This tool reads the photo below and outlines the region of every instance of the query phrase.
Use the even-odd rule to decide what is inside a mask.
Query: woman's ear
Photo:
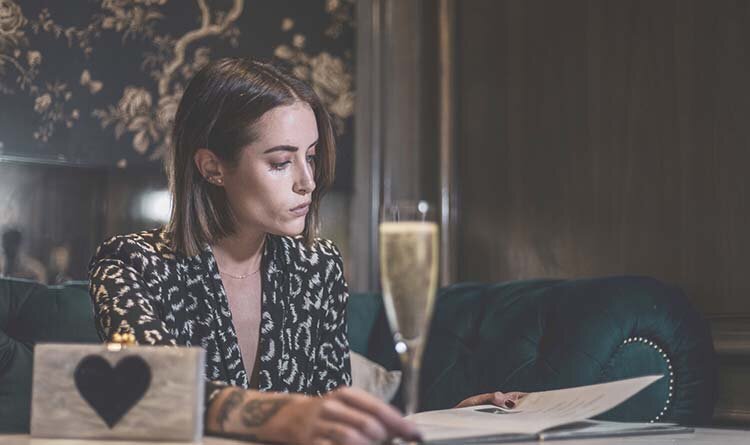
[[[199,148],[194,155],[194,161],[198,170],[207,181],[218,186],[223,186],[224,182],[224,173],[222,164],[216,155],[210,150],[206,148]]]

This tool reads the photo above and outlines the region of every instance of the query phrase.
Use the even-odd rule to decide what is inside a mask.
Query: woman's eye
[[[272,161],[271,165],[274,170],[283,170],[286,166],[290,164],[290,161],[284,161],[286,162],[274,163]]]

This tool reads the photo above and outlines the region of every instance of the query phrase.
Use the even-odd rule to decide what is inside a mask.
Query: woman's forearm
[[[264,440],[278,442],[295,442],[287,426],[289,422],[280,420],[278,414],[296,398],[303,397],[299,396],[281,393],[266,393],[258,391],[250,391],[235,387],[229,387],[222,390],[212,401],[208,407],[206,418],[206,433],[225,436],[239,437],[249,440]]]
[[[419,433],[414,424],[402,418],[398,411],[363,391],[346,387],[335,390],[319,397],[293,394],[252,391],[234,387],[224,389],[210,402],[206,416],[206,433],[252,440],[297,444],[324,443],[328,444],[379,443],[398,437],[410,440],[419,440]]]

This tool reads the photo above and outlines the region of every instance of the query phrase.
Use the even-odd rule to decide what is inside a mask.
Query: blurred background
[[[161,161],[175,107],[188,78],[209,60],[223,56],[249,56],[284,63],[319,92],[337,124],[339,159],[336,184],[322,207],[324,235],[334,239],[344,252],[347,277],[353,290],[377,289],[376,230],[380,205],[396,199],[427,199],[437,204],[441,216],[442,283],[550,277],[582,277],[622,274],[648,275],[679,286],[711,323],[721,367],[722,399],[716,411],[717,420],[750,421],[750,282],[745,277],[750,242],[747,168],[750,164],[750,2],[739,0],[153,0],[0,0],[0,228],[3,232],[0,272],[52,283],[86,278],[86,266],[95,246],[108,236],[157,226],[165,222],[169,207]]]

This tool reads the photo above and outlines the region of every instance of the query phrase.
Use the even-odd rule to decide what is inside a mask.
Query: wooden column
[[[445,286],[455,281],[456,271],[454,256],[457,251],[456,246],[456,234],[458,197],[455,170],[455,53],[455,0],[440,0],[438,15],[439,49],[439,138],[440,160],[439,167],[440,205],[440,218],[441,230],[440,237],[441,265],[441,285]]]
[[[397,200],[425,199],[439,205],[439,169],[437,85],[437,4],[424,0],[363,0],[358,3],[357,52],[357,98],[355,146],[355,175],[351,222],[351,249],[354,259],[349,275],[351,290],[371,290],[379,288],[377,257],[377,227],[380,207],[385,203]]]

